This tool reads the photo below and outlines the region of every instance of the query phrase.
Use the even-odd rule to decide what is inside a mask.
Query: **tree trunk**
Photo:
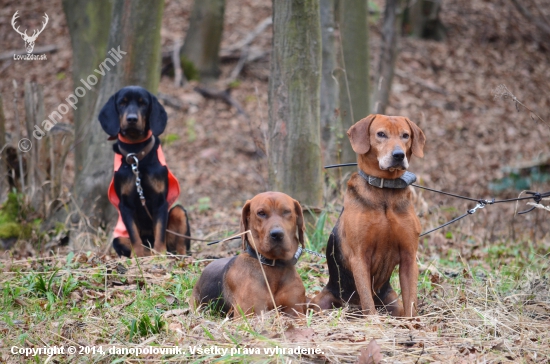
[[[305,206],[320,207],[322,200],[322,180],[320,134],[320,107],[319,102],[321,63],[321,45],[320,12],[318,0],[273,0],[273,44],[269,85],[269,118],[268,137],[269,181],[271,189],[287,193]]]
[[[223,29],[223,25],[225,5],[225,0],[195,0],[185,41],[180,53],[183,70],[187,79],[196,79],[199,77],[205,81],[217,79],[220,73],[219,64],[219,52]]]
[[[343,130],[347,131],[354,123],[368,115],[370,111],[369,103],[370,97],[369,63],[368,24],[368,0],[341,0],[339,3],[338,14],[340,34],[340,42],[341,50],[339,60],[343,72],[339,72],[340,100],[340,112]],[[351,147],[350,143],[346,140],[342,147],[342,163],[355,162],[357,158]]]
[[[25,91],[24,95],[25,109],[25,119],[27,131],[27,138],[34,141],[33,146],[30,150],[26,152],[26,171],[28,186],[27,196],[29,199],[32,207],[37,211],[41,208],[46,206],[45,202],[47,198],[47,192],[48,186],[44,185],[46,177],[47,156],[46,152],[48,148],[46,141],[41,142],[31,138],[37,125],[39,129],[43,128],[41,124],[45,119],[43,87],[34,82],[25,82],[24,87]],[[45,217],[45,209],[41,213]]]
[[[321,0],[320,5],[322,48],[322,70],[320,100],[321,126],[321,131],[324,153],[324,163],[340,161],[339,151],[340,152],[343,133],[340,121],[336,114],[338,107],[338,84],[335,79],[335,73],[337,68],[336,57],[337,48],[335,42],[335,0]]]
[[[92,126],[88,135],[89,143],[84,151],[85,157],[82,171],[76,178],[74,189],[79,207],[80,216],[84,216],[89,219],[94,226],[109,221],[113,221],[115,210],[110,204],[107,197],[107,190],[113,174],[113,158],[112,142],[107,141],[107,136],[102,129],[98,120],[99,111],[112,95],[122,87],[129,85],[136,85],[141,86],[153,93],[157,92],[160,76],[160,32],[164,1],[152,2],[145,0],[114,0],[112,18],[106,57],[102,64],[105,74],[102,80],[94,110],[87,122]]]
[[[446,37],[445,29],[439,17],[439,13],[441,9],[441,0],[414,0],[407,9],[405,16],[405,31],[408,35],[416,38],[429,39],[440,41],[444,40]]]
[[[374,87],[372,109],[372,113],[384,114],[388,104],[394,72],[395,64],[398,53],[398,45],[402,23],[402,6],[403,0],[386,0],[386,5],[384,14],[384,18],[382,30],[382,45],[378,68],[377,77]]]
[[[7,196],[3,193],[7,191],[8,182],[7,169],[6,158],[5,158],[7,154],[5,148],[7,147],[6,142],[5,123],[4,104],[2,95],[0,93],[0,204],[2,204]]]
[[[112,9],[112,2],[107,0],[96,1],[92,0],[63,0],[62,3],[71,38],[72,52],[72,76],[74,88],[83,85],[81,80],[85,81],[89,75],[95,75],[98,80],[97,84],[88,91],[85,97],[79,99],[74,111],[75,141],[75,172],[77,176],[81,172],[86,158],[84,151],[88,148],[90,141],[88,134],[91,130],[90,117],[94,110],[98,94],[99,87],[102,76],[93,71],[105,58],[110,29],[104,24],[110,24]]]

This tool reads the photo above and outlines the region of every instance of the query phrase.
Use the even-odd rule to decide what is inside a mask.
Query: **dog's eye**
[[[409,139],[409,137],[410,137],[408,133],[404,133],[402,137],[404,138],[402,139]]]
[[[283,213],[283,215],[287,215],[291,214],[291,211],[289,210],[284,210]]]
[[[377,136],[381,138],[386,138],[386,134],[383,132],[379,132],[378,131]]]
[[[257,215],[262,218],[265,218],[267,216],[265,212],[262,210],[261,210],[257,212]]]

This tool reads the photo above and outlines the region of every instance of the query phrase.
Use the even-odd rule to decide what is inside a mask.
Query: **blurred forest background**
[[[97,121],[98,108],[121,86],[138,83],[157,93],[170,118],[162,140],[168,163],[182,185],[181,201],[190,211],[193,235],[212,238],[237,230],[240,206],[255,194],[273,187],[295,196],[314,213],[340,210],[345,182],[354,167],[322,172],[322,165],[355,161],[344,131],[356,121],[373,112],[407,116],[422,128],[428,139],[424,160],[413,159],[411,168],[423,185],[474,197],[515,197],[523,190],[544,190],[550,179],[550,111],[549,104],[550,4],[541,0],[390,1],[348,1],[328,0],[298,5],[275,1],[275,25],[269,0],[211,0],[194,3],[190,0],[171,0],[153,5],[145,1],[3,1],[0,10],[0,74],[2,159],[0,237],[3,250],[19,244],[12,254],[35,255],[66,243],[68,238],[78,246],[105,247],[115,212],[106,200],[106,187],[111,177],[112,149]],[[514,205],[492,207],[459,224],[462,235],[431,234],[430,243],[460,243],[466,235],[481,245],[496,239],[523,236],[538,240],[547,238],[550,227],[542,210],[514,218]],[[118,48],[129,53],[79,101],[45,137],[38,140],[29,135],[91,74],[109,55],[106,50]],[[472,207],[463,202],[421,192],[417,204],[426,230]],[[37,39],[34,53],[48,55],[45,61],[14,60],[13,53],[24,51],[22,38],[12,27],[12,16],[19,10],[18,27],[39,30],[47,12],[50,21]],[[34,144],[28,153],[19,152],[17,142],[25,136]]]

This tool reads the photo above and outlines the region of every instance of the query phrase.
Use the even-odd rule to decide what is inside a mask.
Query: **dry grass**
[[[278,318],[275,311],[256,317],[224,318],[212,311],[192,312],[188,305],[191,289],[208,259],[152,257],[137,259],[119,259],[91,254],[60,254],[39,259],[2,260],[0,334],[3,362],[19,363],[22,359],[9,353],[10,347],[77,346],[102,346],[107,355],[93,354],[78,357],[84,362],[108,363],[121,357],[124,361],[197,362],[356,362],[360,351],[373,337],[381,348],[385,363],[466,362],[502,362],[547,363],[550,356],[550,312],[548,242],[536,244],[520,238],[517,242],[501,242],[483,247],[477,259],[463,260],[458,247],[444,250],[437,244],[422,247],[419,257],[421,272],[419,283],[419,317],[412,319],[396,319],[384,315],[364,317],[349,308],[308,315],[302,319]],[[308,254],[297,264],[309,296],[320,290],[327,277],[326,265]],[[153,355],[129,356],[107,354],[109,348],[143,348],[148,346],[179,347],[186,353],[170,356]],[[271,355],[263,350],[277,348],[319,348],[323,354],[311,355]],[[195,347],[235,350],[234,354],[190,354],[190,348]],[[72,356],[59,355],[52,358],[61,363],[72,362]],[[429,258],[439,254],[439,260]],[[224,253],[219,246],[217,254]]]

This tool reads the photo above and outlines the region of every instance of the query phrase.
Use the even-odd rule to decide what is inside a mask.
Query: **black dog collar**
[[[380,178],[368,175],[361,170],[357,173],[366,180],[368,184],[378,188],[385,188],[402,189],[407,187],[416,181],[416,175],[410,172],[406,171],[400,178],[394,179],[388,179]]]
[[[291,265],[296,265],[301,255],[303,250],[301,246],[299,246],[293,258],[289,261],[273,259],[268,259],[263,256],[259,253],[252,249],[252,247],[247,243],[246,253],[247,253],[254,258],[259,259],[260,263],[267,266],[276,267],[274,266],[281,267]]]

